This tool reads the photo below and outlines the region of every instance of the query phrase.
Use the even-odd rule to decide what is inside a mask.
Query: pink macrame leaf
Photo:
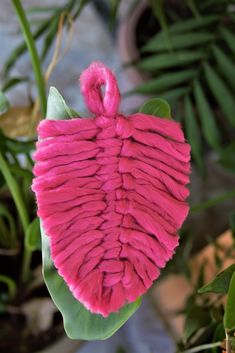
[[[94,63],[81,74],[81,89],[88,108],[94,114],[94,118],[63,120],[43,120],[38,127],[39,139],[35,156],[36,164],[34,170],[35,177],[32,188],[36,194],[39,215],[46,233],[50,240],[51,256],[59,273],[64,279],[74,296],[92,312],[101,314],[105,317],[118,310],[128,302],[133,302],[149,288],[167,262],[172,257],[179,240],[177,232],[188,213],[188,206],[185,201],[189,193],[185,185],[189,182],[190,164],[190,147],[185,141],[181,127],[177,122],[139,113],[127,117],[118,112],[120,96],[115,76],[101,63]],[[103,96],[101,88],[102,84],[107,88]]]

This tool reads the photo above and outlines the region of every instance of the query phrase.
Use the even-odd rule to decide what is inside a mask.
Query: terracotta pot
[[[170,275],[156,284],[150,292],[150,297],[156,310],[160,315],[173,338],[177,340],[182,337],[184,325],[184,316],[175,314],[184,307],[186,299],[192,292],[192,288],[183,275]],[[215,262],[214,252],[215,248],[213,245],[208,245],[191,259],[190,266],[193,271],[193,276],[192,281],[195,282],[198,276],[202,264],[207,261],[205,269],[205,283],[211,281],[218,273]],[[217,244],[226,251],[232,247],[234,243],[231,231],[227,231],[217,238]],[[234,262],[232,258],[223,260],[223,270]],[[219,250],[222,254],[222,250]]]

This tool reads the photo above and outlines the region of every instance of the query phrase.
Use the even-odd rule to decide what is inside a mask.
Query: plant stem
[[[211,348],[220,347],[222,343],[223,342],[215,342],[213,343],[205,344],[194,347],[189,349],[182,352],[180,353],[195,353],[204,351]],[[227,351],[226,353],[228,353]]]
[[[10,191],[16,206],[17,210],[18,211],[23,228],[24,234],[24,240],[26,236],[26,232],[29,224],[29,219],[26,207],[22,197],[20,189],[15,179],[11,173],[11,172],[5,159],[1,153],[0,154],[0,169],[2,173],[8,187]],[[22,269],[21,276],[22,282],[26,282],[28,278],[29,274],[30,266],[31,255],[31,251],[24,247],[24,250],[22,264]]]
[[[230,335],[226,330],[225,328],[226,342],[226,353],[231,353],[231,339]]]
[[[23,8],[20,0],[12,0],[12,3],[18,17],[19,21],[25,40],[26,44],[28,48],[31,59],[31,61],[34,72],[36,82],[39,96],[41,105],[41,111],[44,116],[45,116],[46,112],[46,93],[44,80],[42,72],[39,58],[30,27]]]

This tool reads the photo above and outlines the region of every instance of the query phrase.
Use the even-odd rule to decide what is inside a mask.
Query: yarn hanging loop
[[[117,114],[120,102],[120,94],[116,78],[110,70],[105,67],[102,63],[94,62],[81,74],[80,80],[81,90],[84,97],[85,102],[89,110],[96,115],[101,115],[109,117],[115,117]],[[105,90],[104,95],[102,91],[102,86],[105,86]]]

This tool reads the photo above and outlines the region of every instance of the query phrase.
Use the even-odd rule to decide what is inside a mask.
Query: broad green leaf
[[[49,241],[48,237],[46,236],[42,227],[41,228],[42,247],[43,271],[44,279],[50,294],[55,304],[60,311],[63,317],[65,331],[70,338],[75,339],[95,340],[108,338],[118,330],[138,308],[142,302],[140,298],[135,302],[127,305],[120,309],[119,312],[111,314],[108,318],[103,318],[101,315],[93,314],[88,310],[77,300],[76,300],[63,279],[58,273],[54,266],[50,256]],[[71,118],[70,111],[63,98],[56,89],[51,89],[48,99],[48,106],[47,119],[59,120]]]
[[[70,109],[67,105],[64,99],[57,89],[55,87],[51,87],[49,93],[48,101],[47,106],[47,119],[55,120],[72,118],[75,117],[79,117],[79,114]]]
[[[151,99],[146,102],[140,107],[139,112],[146,114],[153,115],[159,117],[171,119],[171,112],[170,105],[164,100],[160,98],[154,98],[152,99]]]
[[[230,281],[232,276],[235,271],[235,264],[233,264],[220,273],[209,283],[198,289],[198,293],[202,294],[203,293],[213,292],[214,293],[221,293],[225,294],[228,292],[229,286]]]
[[[230,91],[216,71],[207,63],[205,63],[204,66],[207,81],[211,90],[221,109],[225,115],[225,116],[234,127],[235,125],[235,102],[233,94]]]
[[[65,330],[68,336],[72,339],[97,340],[106,339],[114,334],[128,319],[137,309],[140,305],[142,299],[138,299],[137,301],[122,308],[119,312],[111,314],[108,318],[103,318],[101,315],[93,314],[84,307],[71,293],[63,279],[59,275],[57,271],[54,267],[50,256],[49,239],[41,229],[42,238],[43,273],[46,285],[53,300],[63,316]]]
[[[220,136],[219,131],[216,124],[214,115],[202,88],[198,80],[196,80],[193,87],[195,99],[199,117],[201,122],[202,130],[205,138],[209,145],[216,149],[218,149],[220,145]]]
[[[225,330],[230,331],[234,331],[235,329],[235,272],[234,272],[231,278],[228,291],[227,299],[225,307],[224,320],[224,324]]]
[[[197,50],[194,51],[183,51],[171,53],[167,53],[155,55],[152,56],[141,60],[137,65],[140,69],[147,71],[155,71],[171,67],[183,66],[197,61],[201,59],[205,56],[205,52]]]
[[[13,299],[16,293],[16,289],[17,289],[15,281],[11,278],[7,276],[3,275],[0,274],[0,283],[2,283],[6,285],[8,290],[9,295],[9,299]]]
[[[150,94],[153,93],[161,92],[174,86],[188,81],[193,78],[196,74],[196,70],[191,69],[177,72],[166,73],[155,79],[148,80],[147,82],[139,86],[137,86],[133,91],[129,92],[131,93]]]
[[[217,61],[219,67],[221,71],[221,72],[233,89],[235,92],[235,63],[230,58],[230,56],[226,55],[218,46],[214,45],[213,47],[213,51]]]
[[[187,314],[185,322],[184,332],[183,337],[185,342],[187,342],[192,335],[202,328],[205,327],[211,323],[211,320],[210,315],[208,310],[204,309],[201,307],[194,305],[191,309]]]
[[[235,37],[234,33],[232,33],[229,29],[225,28],[225,26],[221,27],[221,33],[223,38],[233,53],[235,53]]]
[[[202,146],[199,128],[196,119],[192,104],[190,99],[187,95],[184,100],[185,112],[185,117],[184,121],[187,139],[191,146],[192,156],[194,157],[196,165],[201,173],[204,174],[204,168],[202,154]]]
[[[183,49],[198,45],[201,45],[206,43],[212,40],[215,36],[214,34],[209,32],[204,31],[202,32],[196,32],[177,34],[172,34],[170,38],[171,40],[171,44],[174,49]],[[146,52],[157,52],[162,51],[167,49],[167,48],[164,41],[163,41],[161,36],[156,36],[149,40],[149,41],[141,50],[141,51]]]
[[[40,228],[40,223],[38,218],[35,218],[30,224],[27,229],[26,232],[25,244],[26,248],[32,251],[40,250],[41,248]]]
[[[166,93],[159,94],[161,98],[162,98],[168,101],[173,102],[188,93],[190,89],[187,87],[180,87],[164,92]]]
[[[200,29],[201,28],[205,28],[205,27],[214,23],[220,20],[220,16],[214,15],[210,15],[208,16],[203,16],[205,17],[200,16],[200,18],[194,18],[186,20],[178,21],[170,26],[169,31],[172,33],[178,33],[183,32],[183,33],[187,32],[191,32],[191,31]]]
[[[7,112],[10,106],[9,102],[7,98],[3,92],[1,90],[0,93],[0,115],[2,115]]]

